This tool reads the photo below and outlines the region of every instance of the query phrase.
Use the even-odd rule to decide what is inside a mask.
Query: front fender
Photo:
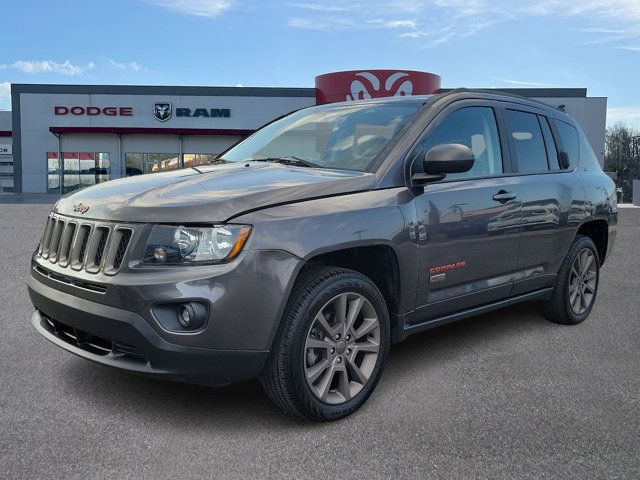
[[[235,222],[254,225],[250,248],[258,250],[283,250],[303,260],[291,280],[290,291],[303,264],[321,254],[350,248],[380,245],[389,246],[394,252],[399,263],[400,285],[399,314],[414,309],[419,260],[417,238],[415,231],[415,207],[412,194],[405,188],[393,188],[325,198],[287,204],[250,213],[234,219]]]

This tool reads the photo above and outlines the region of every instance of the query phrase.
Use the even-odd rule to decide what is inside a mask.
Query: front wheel
[[[281,325],[261,377],[262,384],[269,397],[287,413],[302,418],[317,421],[335,420],[354,412],[365,402],[375,387],[382,371],[389,348],[389,317],[383,296],[371,280],[358,272],[339,268],[318,268],[307,273],[297,284],[290,299]]]
[[[597,250],[591,238],[578,234],[573,242],[556,278],[556,284],[550,298],[540,302],[541,310],[545,318],[555,323],[569,325],[579,324],[587,318],[590,313],[595,302],[599,280],[599,272],[600,262]]]

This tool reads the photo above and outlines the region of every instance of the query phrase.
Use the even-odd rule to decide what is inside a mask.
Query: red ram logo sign
[[[400,71],[390,70],[368,70],[366,71],[351,71],[331,73],[316,77],[316,99],[318,104],[395,96],[434,94],[440,87],[440,76],[430,73],[405,70]]]

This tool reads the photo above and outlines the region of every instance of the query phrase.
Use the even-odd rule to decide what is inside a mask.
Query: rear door
[[[412,153],[415,157],[413,172],[420,172],[424,153],[434,146],[449,143],[463,144],[471,148],[476,158],[474,166],[469,172],[448,175],[443,181],[427,184],[415,199],[417,210],[420,266],[419,287],[417,298],[416,322],[507,297],[511,291],[517,259],[520,211],[520,202],[513,187],[508,151],[508,144],[500,133],[496,104],[486,101],[469,100],[454,103],[438,115]]]
[[[545,111],[518,105],[502,109],[511,151],[513,166],[516,173],[514,188],[521,202],[521,229],[516,266],[516,274],[512,296],[554,285],[555,274],[567,251],[574,229],[569,228],[571,209],[578,206],[575,202],[582,197],[581,188],[572,172],[560,168],[558,154],[561,146],[557,137],[553,132],[553,126]]]

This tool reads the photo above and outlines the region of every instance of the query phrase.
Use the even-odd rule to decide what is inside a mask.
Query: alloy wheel
[[[329,404],[339,404],[350,400],[361,391],[373,374],[380,350],[380,325],[377,313],[371,303],[362,295],[352,292],[345,292],[334,297],[321,308],[314,318],[307,335],[304,353],[304,372],[307,384],[314,395],[320,400]]]
[[[580,315],[589,309],[594,300],[596,291],[597,281],[597,270],[595,254],[588,248],[584,248],[578,254],[572,265],[569,280],[569,301],[571,309],[575,314]]]

